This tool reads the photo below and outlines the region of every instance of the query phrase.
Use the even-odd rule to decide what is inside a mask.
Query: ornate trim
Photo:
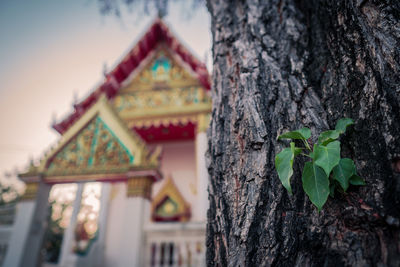
[[[39,182],[34,182],[32,183],[26,183],[26,188],[24,193],[21,198],[21,201],[28,201],[36,199],[37,194],[39,187]]]
[[[127,185],[127,197],[142,197],[150,200],[151,196],[152,185],[154,180],[150,177],[146,176],[142,177],[136,177],[128,178]]]
[[[125,120],[143,118],[151,118],[170,115],[174,116],[185,115],[196,113],[210,112],[212,107],[211,100],[208,96],[203,88],[199,87],[189,87],[185,88],[172,88],[159,90],[139,91],[116,96],[113,103],[120,116]]]
[[[197,120],[197,129],[196,127],[197,133],[203,132],[206,132],[207,128],[208,128],[210,123],[211,115],[210,113],[202,113],[198,115]]]
[[[198,123],[197,122],[197,115],[195,114],[193,115],[172,116],[164,117],[152,118],[140,119],[136,119],[129,122],[128,125],[129,127],[142,128],[147,128],[152,126],[156,127],[163,126],[167,126],[171,125],[171,124],[175,126],[180,125],[180,124],[185,125],[190,122],[194,124]]]
[[[163,88],[174,87],[191,86],[196,85],[201,86],[201,83],[198,78],[196,73],[184,62],[175,57],[173,52],[163,43],[159,43],[156,47],[154,51],[150,53],[146,59],[142,61],[143,65],[138,67],[122,84],[120,91],[122,93],[140,90],[149,90]]]
[[[170,176],[164,185],[153,199],[152,204],[152,219],[155,221],[182,221],[180,222],[188,221],[191,215],[190,206],[179,191],[172,178]],[[165,217],[156,214],[158,208],[160,208],[166,201],[170,201],[175,203],[177,207],[175,211],[169,216]]]
[[[67,174],[64,175],[60,174],[56,174],[49,176],[43,178],[43,181],[50,184],[63,183],[77,182],[102,181],[107,181],[105,182],[114,181],[126,181],[130,177],[137,176],[135,177],[144,176],[149,177],[155,181],[162,179],[162,175],[157,168],[138,168],[123,169],[119,170],[115,168],[114,172],[108,171],[109,172],[104,171],[104,172],[99,171],[98,173],[86,173],[79,172],[73,175]]]

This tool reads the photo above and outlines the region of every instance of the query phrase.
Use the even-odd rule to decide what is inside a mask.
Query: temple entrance
[[[101,206],[101,194],[102,184],[98,182],[87,182],[89,183],[78,184],[74,183],[68,184],[58,184],[53,186],[50,192],[49,199],[49,214],[47,223],[47,227],[42,248],[42,262],[46,265],[51,265],[58,264],[61,259],[63,249],[72,254],[79,256],[87,256],[99,236],[99,218]]]
[[[59,261],[65,231],[69,225],[73,209],[73,205],[77,189],[77,184],[71,184],[66,184],[54,185],[50,192],[49,201],[49,214],[47,222],[47,228],[42,249],[42,260],[46,263],[57,264]]]

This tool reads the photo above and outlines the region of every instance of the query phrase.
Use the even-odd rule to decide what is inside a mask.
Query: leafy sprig
[[[305,127],[301,129],[285,133],[279,136],[278,139],[291,139],[290,148],[285,148],[275,156],[275,166],[280,180],[289,193],[292,194],[290,180],[293,174],[293,163],[296,156],[301,155],[308,157],[312,160],[305,163],[302,175],[302,180],[303,188],[310,200],[320,211],[327,200],[328,196],[334,197],[335,190],[346,192],[350,184],[355,185],[365,185],[364,180],[357,175],[355,164],[352,159],[340,157],[340,141],[336,140],[345,132],[347,127],[355,123],[349,118],[342,118],[337,123],[335,129],[322,132],[318,138],[318,142],[311,147],[308,140],[311,136],[311,130]],[[305,147],[296,147],[294,140],[300,140]]]

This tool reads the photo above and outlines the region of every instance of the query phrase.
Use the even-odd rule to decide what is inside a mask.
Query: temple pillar
[[[98,220],[99,234],[98,238],[96,242],[94,257],[92,266],[97,267],[104,266],[105,251],[105,247],[107,227],[107,220],[110,197],[111,189],[111,184],[103,181],[102,185],[100,201],[100,207],[99,216]]]
[[[151,190],[153,179],[150,177],[130,177],[127,182],[127,197],[125,207],[124,219],[122,225],[122,231],[123,235],[120,240],[119,252],[120,258],[118,262],[118,266],[123,267],[128,266],[137,267],[144,266],[145,258],[145,245],[144,224],[150,222],[150,204]]]
[[[197,207],[194,212],[194,216],[197,221],[206,221],[207,212],[209,205],[207,187],[208,189],[208,172],[206,166],[205,156],[207,149],[207,139],[206,130],[208,126],[209,118],[209,114],[200,114],[198,119],[196,137],[195,136],[196,162],[197,188]]]
[[[77,257],[73,251],[73,247],[75,235],[75,229],[77,221],[78,214],[80,210],[82,198],[82,194],[84,185],[84,183],[78,183],[77,186],[76,196],[73,205],[73,209],[68,226],[65,230],[64,233],[61,248],[60,256],[59,261],[59,265],[62,267],[67,267],[74,266],[76,262]]]
[[[4,266],[16,267],[21,266],[25,267],[36,266],[40,260],[39,258],[45,232],[48,213],[48,198],[51,186],[40,181],[40,177],[37,177],[27,183],[27,187],[25,192],[17,206],[17,211],[7,255],[5,259]]]
[[[17,204],[15,217],[13,225],[12,234],[8,245],[7,252],[4,262],[4,266],[20,266],[21,261],[23,253],[25,243],[26,243],[32,220],[36,202],[36,197],[39,185],[39,182],[34,182],[30,183],[27,183],[25,192],[21,199]]]

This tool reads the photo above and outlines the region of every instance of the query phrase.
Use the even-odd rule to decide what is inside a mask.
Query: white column
[[[30,220],[28,220],[28,231],[25,239],[23,243],[23,249],[21,254],[19,254],[20,259],[19,266],[28,267],[32,266],[36,266],[39,261],[40,251],[41,250],[44,236],[47,226],[47,222],[49,207],[48,198],[51,186],[40,181],[39,183],[34,206],[28,204],[25,208],[30,211],[27,212],[32,211],[32,215],[29,216]],[[15,228],[16,232],[20,231],[24,231],[24,229]]]
[[[120,182],[111,184],[112,191],[109,203],[109,208],[107,222],[106,242],[105,259],[105,266],[117,266],[120,258],[119,255],[119,247],[120,241],[123,237],[125,233],[122,233],[122,227],[126,211],[125,207],[126,195],[126,182]]]
[[[97,240],[98,246],[96,246],[97,251],[94,255],[94,262],[93,267],[99,267],[104,265],[105,245],[107,225],[107,219],[109,203],[111,190],[111,186],[110,183],[104,182],[102,185],[100,201],[100,208],[98,222],[99,232],[99,236]]]
[[[139,267],[144,266],[145,260],[145,252],[144,250],[145,246],[144,241],[144,237],[145,239],[143,225],[149,221],[148,217],[150,208],[150,201],[147,199],[140,196],[134,197],[128,197],[126,200],[124,221],[122,225],[122,232],[125,235],[121,238],[120,247],[120,259],[118,263],[118,267],[127,267],[125,266]]]
[[[194,216],[197,221],[206,221],[207,217],[207,212],[209,205],[207,187],[208,189],[208,172],[206,167],[205,154],[207,150],[207,137],[205,131],[201,131],[196,134],[196,165],[197,171],[196,169],[197,179],[197,209],[193,212],[195,212]]]
[[[77,217],[80,209],[84,184],[85,183],[78,183],[77,186],[76,196],[73,205],[73,211],[68,226],[65,230],[63,237],[61,249],[59,262],[61,267],[67,267],[74,266],[76,261],[76,255],[72,252],[72,248],[74,241],[74,233],[77,221]]]
[[[26,242],[30,227],[32,219],[35,206],[35,200],[30,200],[28,201],[22,201],[18,203],[16,209],[16,213],[14,223],[12,228],[12,232],[10,241],[8,245],[7,252],[4,263],[4,266],[8,266],[13,267],[20,266],[21,256],[23,253],[24,246]]]

